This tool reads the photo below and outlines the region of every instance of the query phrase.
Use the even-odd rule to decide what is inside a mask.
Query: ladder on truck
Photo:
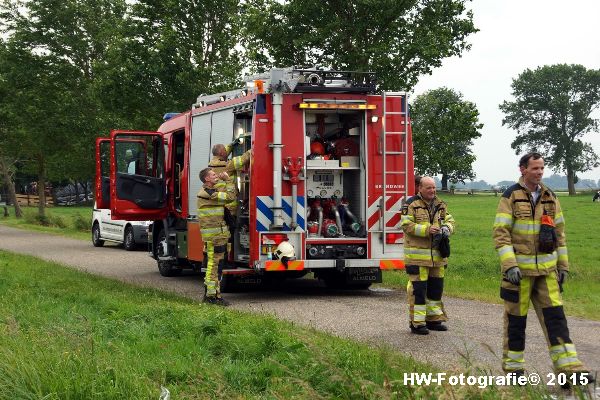
[[[408,94],[405,92],[389,92],[383,91],[382,96],[383,107],[382,120],[382,133],[381,138],[382,142],[382,177],[383,181],[382,192],[382,197],[380,207],[382,217],[380,220],[382,227],[382,235],[383,253],[386,253],[386,235],[389,233],[402,233],[402,229],[392,229],[387,227],[388,221],[400,210],[386,210],[386,203],[388,194],[399,194],[403,196],[403,202],[406,200],[408,187],[408,158],[407,149],[408,145],[407,141],[408,133]],[[387,185],[387,177],[390,175],[404,175],[404,190],[388,190]],[[393,170],[389,169],[388,158],[402,157],[404,155],[404,171]],[[388,151],[387,146],[387,137],[400,136],[400,150]],[[387,98],[401,98],[401,111],[389,111],[387,107]],[[400,126],[400,131],[389,131],[387,125],[387,117],[398,122],[395,126]]]

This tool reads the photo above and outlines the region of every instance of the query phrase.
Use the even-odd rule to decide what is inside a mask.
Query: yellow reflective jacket
[[[230,235],[229,229],[224,220],[224,206],[234,198],[232,192],[228,191],[219,191],[215,188],[209,188],[204,185],[197,195],[197,210],[201,233],[203,241],[213,241],[221,239],[227,241]]]
[[[401,226],[404,232],[404,260],[406,265],[414,265],[430,267],[437,267],[447,265],[447,258],[442,258],[438,249],[432,248],[432,236],[429,232],[430,226],[446,226],[452,235],[455,228],[455,221],[451,214],[448,213],[446,203],[435,196],[430,206],[420,195],[409,197],[402,207],[402,213]]]
[[[501,263],[502,273],[515,266],[519,267],[524,275],[529,276],[547,275],[557,269],[568,270],[568,257],[564,230],[565,222],[559,201],[554,193],[544,185],[540,184],[540,196],[534,205],[532,196],[521,178],[518,182],[507,189],[503,194],[498,206],[493,229],[493,236],[495,244]],[[539,252],[538,248],[541,219],[544,212],[554,220],[558,249],[551,254]]]
[[[234,200],[225,205],[234,215],[238,206],[237,197],[238,193],[236,181],[237,179],[237,171],[241,170],[250,160],[251,151],[249,150],[240,156],[234,157],[230,160],[221,160],[219,157],[215,156],[209,162],[208,167],[212,168],[217,175],[222,172],[226,172],[229,176],[229,181],[219,181],[215,187],[220,191],[226,190],[234,192]],[[226,147],[227,154],[230,154],[232,147],[228,144]]]

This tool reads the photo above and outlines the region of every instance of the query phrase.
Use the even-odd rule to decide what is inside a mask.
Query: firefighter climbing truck
[[[299,277],[309,272],[329,285],[364,288],[382,279],[382,270],[403,268],[403,234],[399,227],[401,202],[415,190],[411,130],[406,92],[377,92],[373,73],[292,69],[277,69],[249,78],[244,89],[211,95],[201,95],[189,111],[165,115],[165,121],[156,132],[112,131],[109,137],[98,138],[96,148],[96,200],[100,208],[111,208],[113,219],[150,220],[149,250],[163,276],[173,276],[188,268],[201,270],[204,257],[196,206],[196,195],[202,186],[198,174],[210,162],[212,145],[233,143],[233,157],[252,149],[251,163],[235,176],[239,194],[232,241],[223,274],[223,282]]]

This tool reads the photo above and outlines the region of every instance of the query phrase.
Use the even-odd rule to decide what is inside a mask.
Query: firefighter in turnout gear
[[[218,175],[210,168],[201,170],[199,176],[204,185],[197,195],[198,216],[202,239],[206,247],[207,260],[204,284],[206,289],[205,302],[215,304],[226,305],[220,294],[220,273],[230,234],[224,219],[225,205],[235,199],[234,191],[230,190],[219,191],[216,187],[220,181],[227,181],[229,177],[224,171]]]
[[[236,216],[238,204],[237,199],[238,191],[236,182],[237,178],[236,173],[249,163],[251,154],[251,150],[249,150],[240,156],[234,157],[230,160],[227,159],[233,148],[238,142],[235,141],[227,145],[219,144],[215,144],[212,148],[213,157],[207,166],[214,170],[217,175],[222,172],[226,172],[230,178],[226,181],[217,182],[216,188],[220,191],[226,190],[233,190],[235,195],[234,200],[225,205],[232,216]]]
[[[409,300],[409,308],[410,328],[412,333],[424,335],[429,333],[429,330],[446,331],[447,327],[442,323],[448,319],[442,302],[443,282],[447,261],[438,246],[439,241],[443,239],[447,241],[450,234],[454,232],[454,219],[448,212],[446,204],[436,196],[435,181],[430,177],[421,177],[418,188],[418,194],[409,198],[402,207],[402,214],[401,225],[405,235],[404,249],[406,269],[409,279],[407,290],[407,296]]]
[[[520,375],[524,373],[524,356],[526,321],[530,301],[532,302],[548,343],[550,356],[556,372],[577,372],[586,373],[570,337],[560,292],[568,274],[569,267],[564,229],[565,222],[559,201],[553,192],[541,182],[544,169],[544,160],[539,153],[529,153],[521,158],[519,164],[521,175],[519,182],[508,188],[503,194],[498,206],[493,229],[493,237],[500,260],[503,278],[500,293],[505,305],[504,320],[503,358],[502,365],[504,371]],[[591,375],[587,374],[588,379],[592,379]]]

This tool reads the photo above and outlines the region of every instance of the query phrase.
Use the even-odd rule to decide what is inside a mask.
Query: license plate
[[[348,282],[357,283],[361,282],[368,283],[382,283],[382,277],[381,270],[377,268],[347,268],[346,271],[346,281]]]

